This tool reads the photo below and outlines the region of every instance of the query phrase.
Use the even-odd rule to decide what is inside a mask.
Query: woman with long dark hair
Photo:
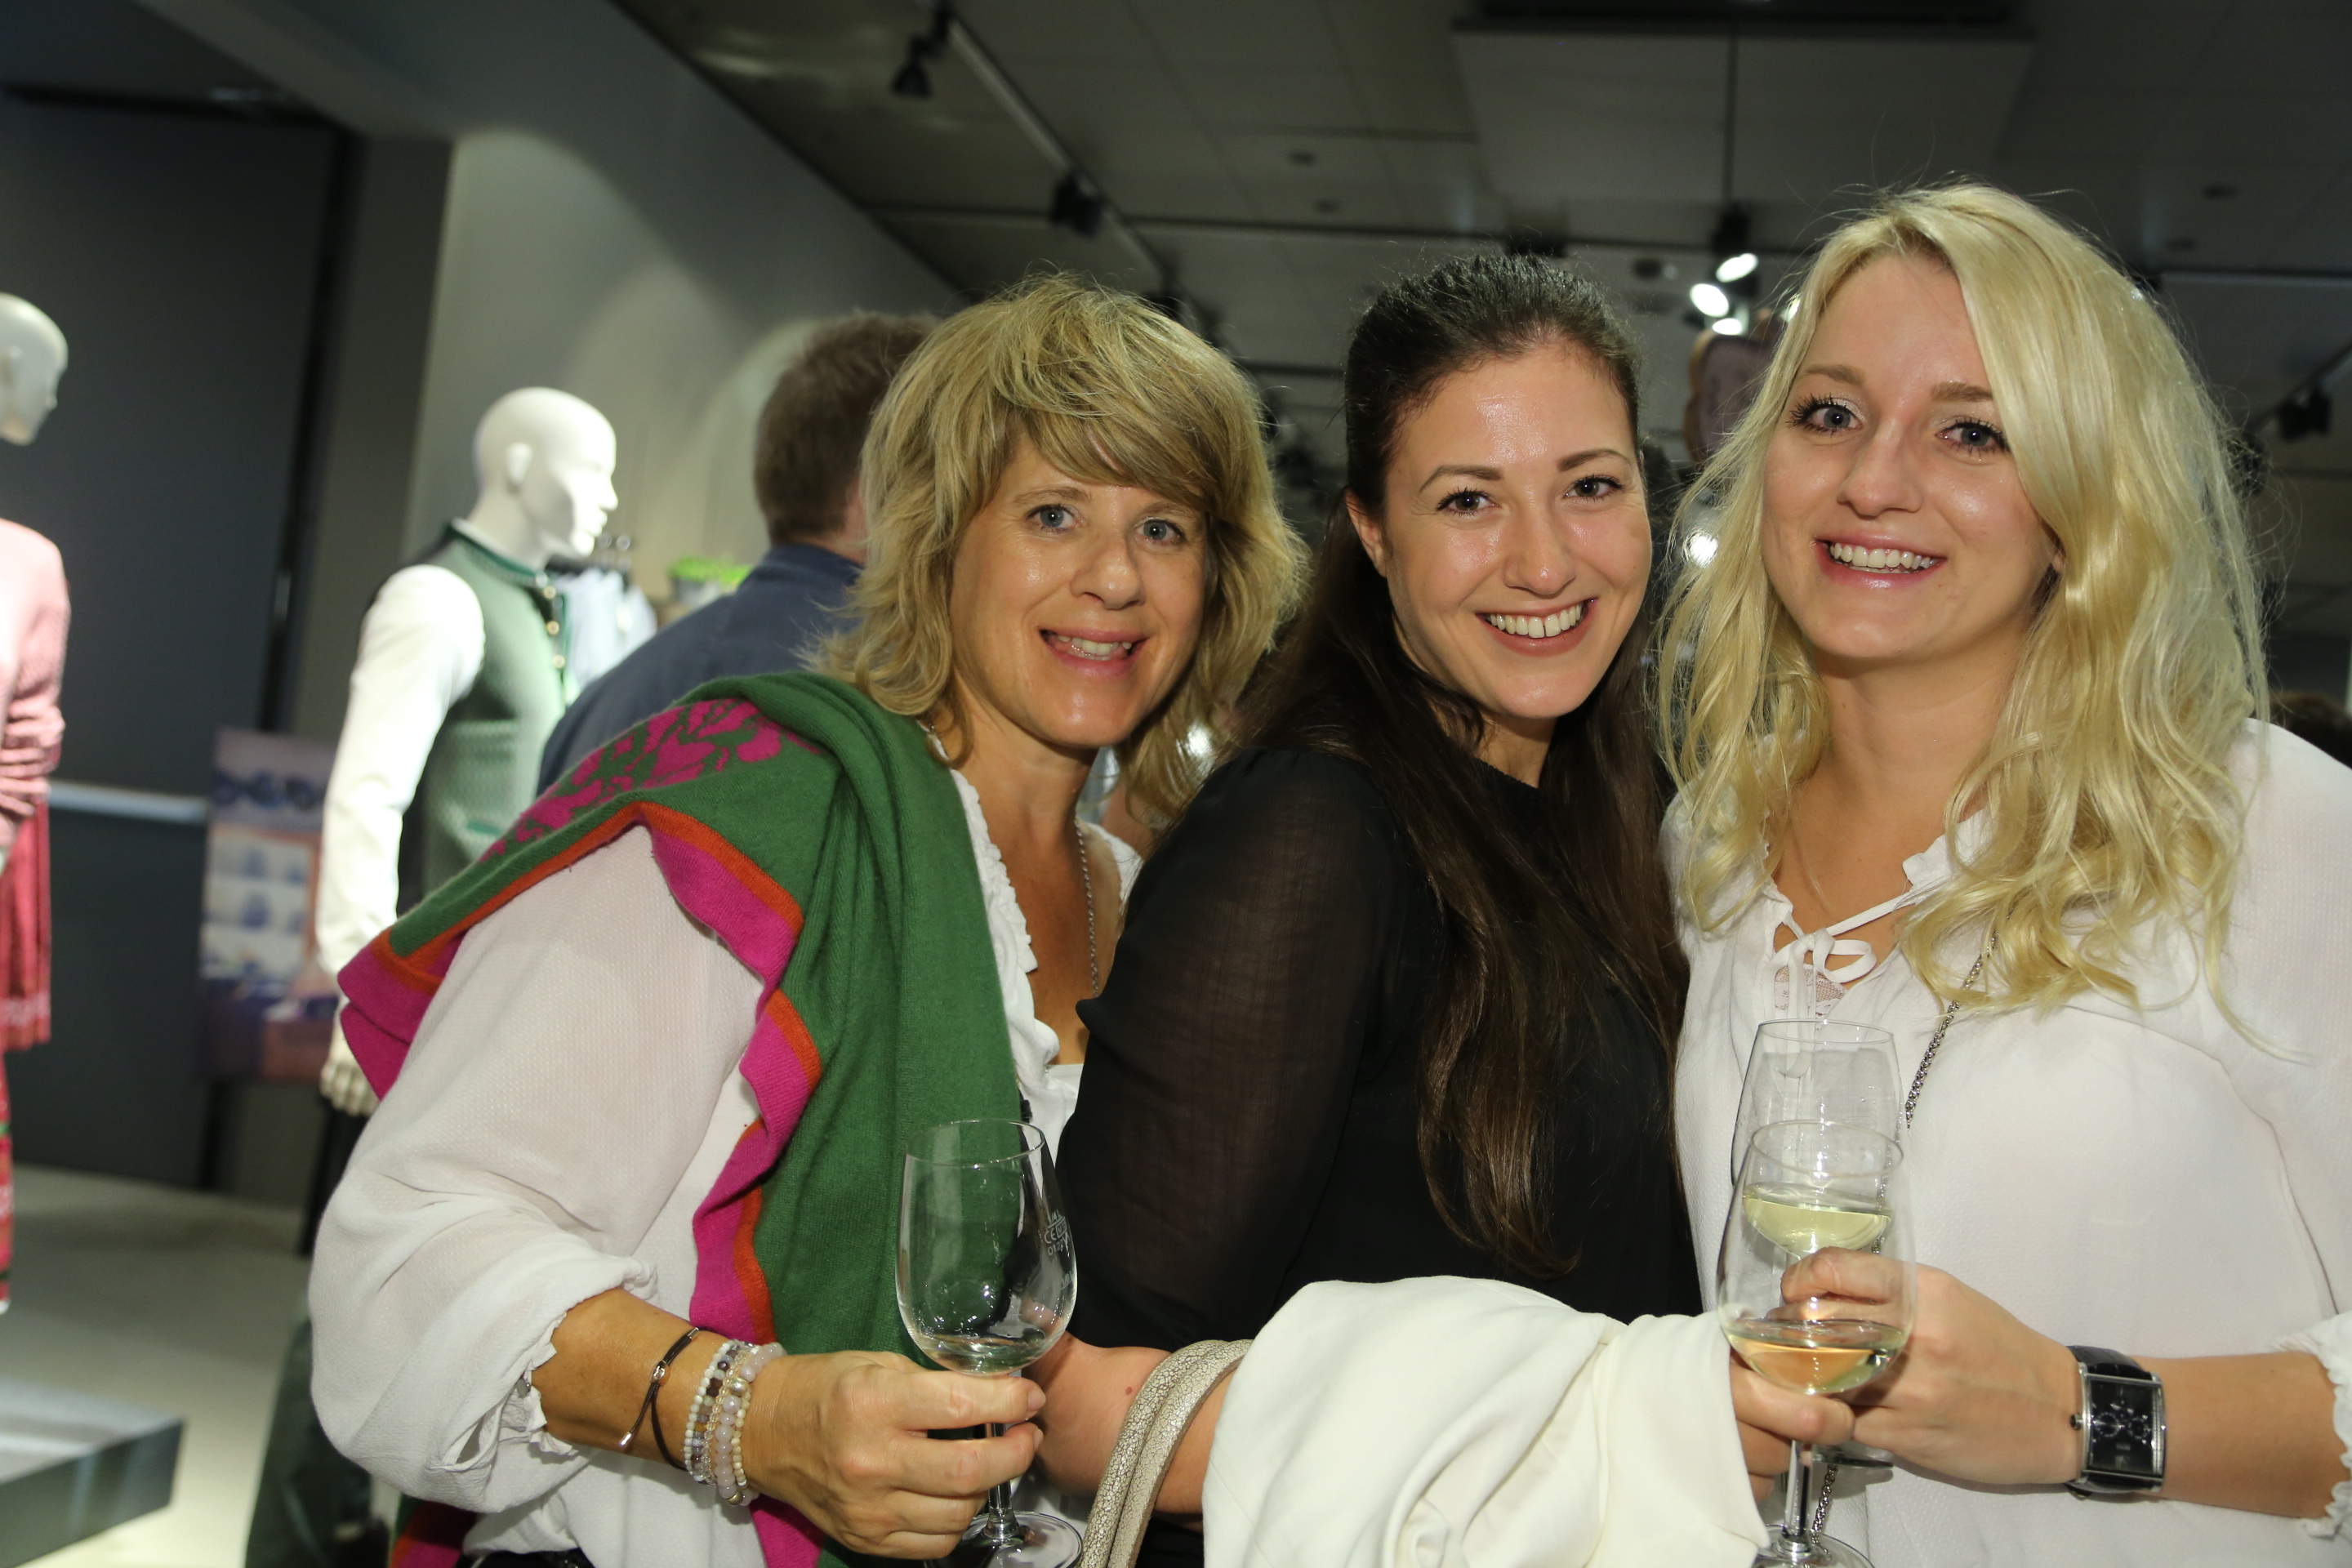
[[[1640,465],[1634,350],[1600,289],[1572,271],[1528,258],[1459,258],[1390,286],[1365,310],[1346,360],[1348,493],[1322,543],[1309,605],[1244,707],[1242,749],[1210,779],[1140,876],[1107,990],[1079,1011],[1090,1032],[1087,1095],[1061,1145],[1086,1280],[1075,1331],[1096,1345],[1157,1347],[1253,1336],[1304,1286],[1447,1274],[1510,1282],[1614,1319],[1696,1310],[1699,1298],[1669,1145],[1667,1091],[1684,982],[1657,842],[1661,803],[1641,668],[1651,535]],[[1199,1562],[1200,1537],[1162,1527],[1146,1562]],[[1056,1388],[1046,1458],[1081,1411]],[[1161,1506],[1185,1510],[1181,1465]]]

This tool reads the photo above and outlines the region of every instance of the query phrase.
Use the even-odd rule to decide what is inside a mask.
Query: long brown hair
[[[1418,1146],[1424,1176],[1440,1214],[1455,1234],[1529,1274],[1559,1276],[1575,1265],[1551,1247],[1546,1170],[1557,1139],[1556,1107],[1580,1078],[1608,1070],[1599,1045],[1633,1024],[1654,1029],[1654,1048],[1670,1057],[1679,1023],[1685,972],[1675,942],[1658,839],[1662,794],[1642,668],[1649,619],[1645,606],[1591,699],[1559,721],[1537,786],[1545,829],[1532,837],[1497,818],[1477,750],[1485,721],[1474,702],[1423,673],[1399,642],[1388,588],[1342,514],[1324,532],[1306,608],[1251,695],[1243,727],[1251,744],[1304,746],[1353,760],[1371,774],[1439,903],[1445,942],[1422,1049]],[[1369,304],[1352,336],[1344,374],[1349,491],[1366,512],[1380,515],[1401,425],[1425,405],[1443,379],[1475,365],[1559,343],[1587,356],[1618,386],[1637,437],[1636,357],[1631,338],[1599,289],[1576,272],[1533,258],[1484,256],[1455,259],[1389,286]]]

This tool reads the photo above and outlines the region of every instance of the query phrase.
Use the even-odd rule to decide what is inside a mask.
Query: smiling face
[[[1016,449],[990,499],[964,529],[955,554],[950,605],[957,689],[975,740],[1009,729],[1075,757],[1122,742],[1158,708],[1189,664],[1199,636],[1206,589],[1206,521],[1189,507],[1130,487],[1078,479],[1059,470],[1024,440]]]
[[[1481,757],[1529,783],[1538,773],[1556,720],[1583,704],[1602,679],[1638,612],[1650,564],[1650,531],[1629,412],[1614,380],[1589,356],[1558,343],[1454,372],[1399,426],[1381,516],[1370,516],[1349,497],[1350,517],[1370,556],[1387,582],[1401,640],[1420,668],[1477,705],[1488,722]]]
[[[1763,552],[1768,575],[1824,674],[1845,675],[1902,666],[2006,679],[2032,622],[2044,577],[2061,563],[2057,544],[2023,493],[1957,278],[1936,260],[1888,256],[1864,265],[1836,291],[1824,310],[1765,461]]]

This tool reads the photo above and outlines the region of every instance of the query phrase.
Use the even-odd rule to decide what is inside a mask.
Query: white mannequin
[[[419,563],[396,573],[387,582],[365,616],[343,729],[326,799],[317,931],[320,962],[331,973],[340,971],[397,912],[397,856],[402,823],[441,724],[479,674],[485,644],[480,605],[471,586],[441,566]],[[536,570],[556,552],[584,559],[593,550],[614,505],[615,436],[610,424],[589,404],[562,392],[533,387],[508,394],[485,414],[475,437],[478,500],[457,528],[498,553]],[[337,1027],[321,1077],[321,1091],[338,1110],[364,1116],[377,1101]]]
[[[0,293],[0,438],[19,446],[31,445],[56,402],[57,386],[68,362],[67,342],[60,330],[44,311],[19,297]],[[14,840],[0,840],[0,869],[4,871]],[[8,689],[0,687],[0,718],[5,718]],[[16,671],[11,667],[2,671],[12,684]],[[47,549],[47,557],[54,562],[54,549]]]
[[[57,387],[68,361],[66,339],[54,321],[41,310],[17,296],[0,293],[0,438],[19,446],[30,445],[57,400]]]

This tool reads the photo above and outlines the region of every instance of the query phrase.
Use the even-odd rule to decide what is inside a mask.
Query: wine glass
[[[1717,1311],[1733,1350],[1753,1372],[1778,1385],[1812,1395],[1844,1393],[1864,1384],[1901,1352],[1912,1323],[1915,1270],[1909,1254],[1909,1214],[1901,1177],[1902,1154],[1894,1141],[1873,1131],[1819,1120],[1765,1124],[1750,1139],[1727,1219],[1718,1259]],[[1871,1568],[1864,1553],[1812,1530],[1822,1457],[1794,1442],[1779,1534],[1752,1562],[1759,1568]],[[1804,1261],[1832,1247],[1845,1249],[1832,1270]]]
[[[1887,1030],[1870,1026],[1809,1018],[1766,1022],[1759,1026],[1743,1081],[1740,1106],[1730,1147],[1733,1180],[1756,1131],[1771,1123],[1793,1121],[1833,1121],[1899,1139],[1900,1118],[1894,1037]],[[1847,1442],[1826,1451],[1842,1464],[1876,1468],[1891,1468],[1892,1455],[1857,1442]]]
[[[1023,1121],[982,1120],[943,1123],[919,1133],[904,1159],[896,1280],[899,1313],[910,1337],[933,1362],[949,1370],[981,1376],[1007,1376],[1040,1358],[1059,1340],[1076,1302],[1077,1268],[1048,1148],[1040,1131]],[[1076,1560],[1082,1538],[1068,1523],[1047,1515],[1013,1510],[1010,1484],[999,1484],[964,1537],[954,1561],[1001,1568],[1069,1568]]]
[[[1745,1076],[1730,1152],[1734,1178],[1756,1132],[1767,1124],[1801,1121],[1830,1121],[1876,1132],[1891,1140],[1898,1137],[1900,1115],[1894,1038],[1888,1031],[1870,1026],[1822,1020],[1771,1020],[1758,1026]]]

